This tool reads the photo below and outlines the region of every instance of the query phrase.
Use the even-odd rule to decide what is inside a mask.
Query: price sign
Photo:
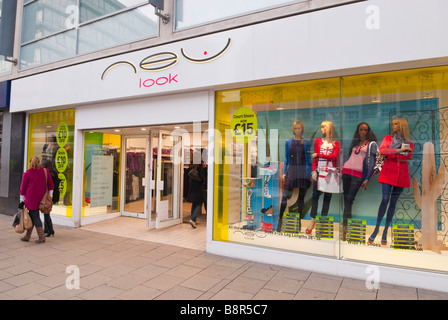
[[[255,137],[258,124],[257,121],[257,117],[253,110],[247,107],[242,107],[237,109],[233,115],[232,114],[231,125],[232,133],[237,142],[242,143],[246,143]]]
[[[58,186],[57,186],[59,190],[60,195],[60,199],[61,199],[65,196],[67,189],[67,183],[65,175],[63,173],[59,173],[58,176],[58,177],[60,180],[60,182]]]
[[[57,130],[57,142],[59,146],[59,147],[63,147],[67,144],[69,135],[69,132],[67,124],[65,122],[61,122],[58,127]]]
[[[56,153],[55,162],[55,164],[57,171],[61,173],[65,171],[67,167],[68,163],[68,156],[67,151],[63,148],[59,148]]]

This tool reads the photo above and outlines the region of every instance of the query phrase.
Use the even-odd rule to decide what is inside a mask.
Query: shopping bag
[[[13,226],[16,232],[18,233],[22,233],[25,231],[33,228],[33,224],[30,216],[27,209],[23,208],[24,209],[18,209],[17,213],[14,215],[14,219]]]
[[[29,214],[28,209],[24,208],[22,209],[21,210],[21,216],[23,216],[23,222],[24,228],[25,230],[29,230],[33,228],[33,223]]]
[[[23,233],[25,231],[23,222],[23,218],[21,214],[21,210],[19,208],[14,216],[14,220],[12,225],[14,228],[15,232],[19,233]]]

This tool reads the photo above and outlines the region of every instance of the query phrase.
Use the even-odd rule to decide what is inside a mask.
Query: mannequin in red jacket
[[[388,205],[386,220],[381,242],[382,245],[387,245],[387,233],[394,214],[397,201],[404,188],[410,188],[410,180],[408,162],[411,159],[414,146],[410,138],[410,133],[407,121],[401,118],[393,119],[392,126],[392,135],[386,136],[383,140],[379,149],[380,154],[386,156],[386,159],[381,170],[378,181],[382,184],[382,201],[379,208],[376,226],[373,233],[367,241],[372,244],[378,233],[380,224],[385,214]]]
[[[316,222],[315,220],[317,213],[318,200],[321,194],[324,193],[324,196],[321,213],[322,216],[327,216],[329,210],[332,193],[318,191],[318,182],[317,184],[319,167],[326,166],[334,168],[339,166],[338,160],[340,148],[340,144],[335,138],[335,131],[334,124],[330,121],[323,121],[321,124],[321,128],[322,138],[317,138],[314,143],[314,152],[312,155],[313,160],[312,167],[311,179],[313,182],[313,188],[311,212],[310,211],[311,221],[309,226],[306,230],[306,234],[311,234]]]

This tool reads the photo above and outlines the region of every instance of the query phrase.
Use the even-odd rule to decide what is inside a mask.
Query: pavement
[[[117,218],[83,227],[75,228],[55,226],[56,235],[42,244],[34,243],[37,236],[35,229],[30,242],[23,242],[19,239],[22,235],[15,233],[12,227],[12,216],[0,214],[0,300],[150,300],[207,301],[217,300],[249,303],[250,300],[267,301],[280,300],[284,301],[307,300],[448,300],[448,293],[444,293],[409,287],[381,284],[379,289],[368,289],[364,281],[226,257],[207,253],[202,249],[190,248],[157,240],[129,235],[125,236],[105,231],[104,225],[112,226],[123,225],[123,221],[135,221],[135,218]],[[188,233],[201,232],[187,224],[178,226]],[[143,234],[157,234],[157,230],[144,229]]]

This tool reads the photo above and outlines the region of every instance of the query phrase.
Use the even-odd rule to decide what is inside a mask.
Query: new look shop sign
[[[174,52],[159,52],[145,57],[139,62],[138,67],[133,61],[121,60],[113,63],[104,70],[101,76],[101,80],[106,80],[107,73],[113,69],[124,66],[136,75],[140,71],[154,72],[153,73],[172,68],[178,63],[180,58],[179,55]],[[178,83],[178,74],[170,72],[168,75],[145,77],[139,77],[138,86],[140,88],[149,88],[155,86],[162,86],[176,84]],[[210,54],[208,50],[202,51],[202,56],[198,57],[189,55],[182,47],[180,51],[182,57],[187,61],[194,63],[208,63],[218,58],[227,52],[231,44],[231,39],[229,38],[224,48],[215,54]]]
[[[101,87],[107,87],[119,90],[125,88],[144,90],[144,93],[150,93],[162,91],[183,89],[192,85],[197,85],[203,83],[205,79],[211,80],[216,73],[220,69],[219,65],[226,62],[219,58],[227,55],[232,49],[233,44],[232,38],[223,39],[220,37],[211,41],[207,41],[207,39],[195,39],[194,43],[187,42],[177,49],[173,47],[163,47],[156,50],[142,51],[137,54],[120,56],[114,59],[108,59],[109,64],[97,76],[101,81]]]
[[[191,90],[197,91],[209,88],[213,86],[251,80],[253,76],[253,57],[250,53],[253,41],[253,35],[250,29],[240,29],[186,40],[91,61],[15,80],[13,84],[12,93],[14,100],[11,108],[12,112],[25,111],[67,105],[84,104],[133,98],[145,97],[162,93],[173,93]]]

